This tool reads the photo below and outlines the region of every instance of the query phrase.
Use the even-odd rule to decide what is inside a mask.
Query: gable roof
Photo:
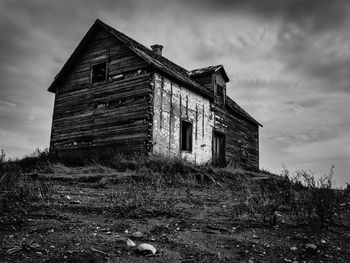
[[[217,65],[215,66],[210,66],[203,68],[201,68],[190,71],[190,76],[194,78],[201,76],[208,75],[206,74],[211,74],[218,71],[221,71],[223,77],[226,82],[230,81],[224,69],[223,65]]]
[[[122,33],[101,21],[102,20],[97,19],[67,61],[61,70],[56,76],[54,80],[48,89],[48,91],[53,92],[55,91],[55,87],[58,82],[69,69],[71,65],[87,43],[89,39],[93,34],[96,28],[96,27],[100,26],[106,30],[127,46],[130,49],[149,64],[167,75],[174,78],[189,87],[194,89],[198,92],[207,97],[213,98],[213,94],[204,87],[190,77],[189,72],[185,69],[177,65],[164,57],[160,55],[155,54],[152,50],[146,47]]]
[[[207,89],[193,79],[193,77],[212,73],[221,70],[225,81],[229,81],[226,73],[222,65],[213,66],[189,71],[174,63],[162,56],[157,54],[150,49],[122,33],[98,19],[97,19],[85,35],[59,72],[55,77],[48,89],[49,92],[55,92],[58,83],[70,69],[73,64],[87,45],[90,39],[98,29],[98,27],[102,27],[114,36],[136,54],[140,57],[144,59],[147,63],[160,71],[186,85],[186,86],[207,97],[213,99],[214,95]],[[228,97],[226,106],[237,112],[243,117],[261,126],[263,126],[258,122],[239,106],[231,99]]]

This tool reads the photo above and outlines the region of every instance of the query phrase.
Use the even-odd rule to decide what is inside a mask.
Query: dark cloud
[[[333,153],[340,160],[339,155],[348,156],[349,136],[344,132],[349,126],[340,127],[341,123],[349,125],[349,118],[344,108],[348,106],[349,96],[350,35],[348,31],[350,2],[346,0],[192,0],[167,1],[161,0],[105,0],[101,1],[85,0],[62,0],[58,1],[40,0],[23,1],[0,0],[0,29],[2,33],[0,40],[0,138],[0,147],[8,151],[10,156],[19,156],[48,145],[54,96],[46,91],[52,80],[97,17],[147,46],[157,42],[165,45],[164,54],[172,60],[189,69],[216,64],[223,64],[230,77],[229,94],[250,113],[265,125],[261,130],[261,154],[262,166],[275,170],[280,163],[294,163],[296,169],[303,159],[315,159],[308,168],[317,167],[321,158],[330,161]],[[321,151],[327,147],[327,154]]]
[[[331,1],[327,0],[243,0],[203,0],[199,2],[194,0],[181,1],[195,10],[202,10],[203,12],[222,13],[246,13],[260,16],[266,19],[283,19],[286,24],[290,23],[294,23],[305,29],[305,30],[313,32],[332,28],[337,26],[346,20],[348,14],[349,2],[346,0],[335,0]]]

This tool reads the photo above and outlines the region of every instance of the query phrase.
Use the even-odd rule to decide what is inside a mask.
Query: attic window
[[[92,67],[92,73],[91,82],[94,83],[95,83],[107,80],[107,62],[102,62],[104,63],[97,64],[93,66]]]
[[[224,100],[224,87],[220,85],[217,85],[217,96],[219,100]]]
[[[182,120],[181,123],[181,150],[183,151],[187,151],[192,152],[192,136],[193,124],[187,121]]]

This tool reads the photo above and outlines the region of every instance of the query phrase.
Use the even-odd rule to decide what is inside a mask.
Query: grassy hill
[[[0,257],[3,262],[286,262],[346,262],[350,257],[350,210],[349,189],[337,190],[332,188],[332,173],[318,181],[310,174],[301,170],[292,178],[286,170],[283,175],[274,175],[267,172],[253,172],[230,168],[214,168],[209,165],[197,166],[177,158],[130,156],[114,155],[107,158],[80,158],[59,160],[45,152],[38,151],[31,156],[18,160],[0,161]],[[136,249],[127,245],[128,238],[137,244],[149,243],[157,249],[157,254],[143,255]]]

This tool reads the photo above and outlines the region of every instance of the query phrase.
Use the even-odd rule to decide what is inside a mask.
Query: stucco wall
[[[212,157],[212,133],[214,122],[213,114],[210,108],[210,104],[209,100],[189,90],[174,83],[158,74],[154,74],[154,93],[153,140],[153,153],[177,156],[181,155],[182,157],[199,164],[210,161]],[[192,136],[193,142],[193,147],[192,152],[186,152],[180,151],[180,127],[181,119],[189,121],[193,123],[193,132]]]

